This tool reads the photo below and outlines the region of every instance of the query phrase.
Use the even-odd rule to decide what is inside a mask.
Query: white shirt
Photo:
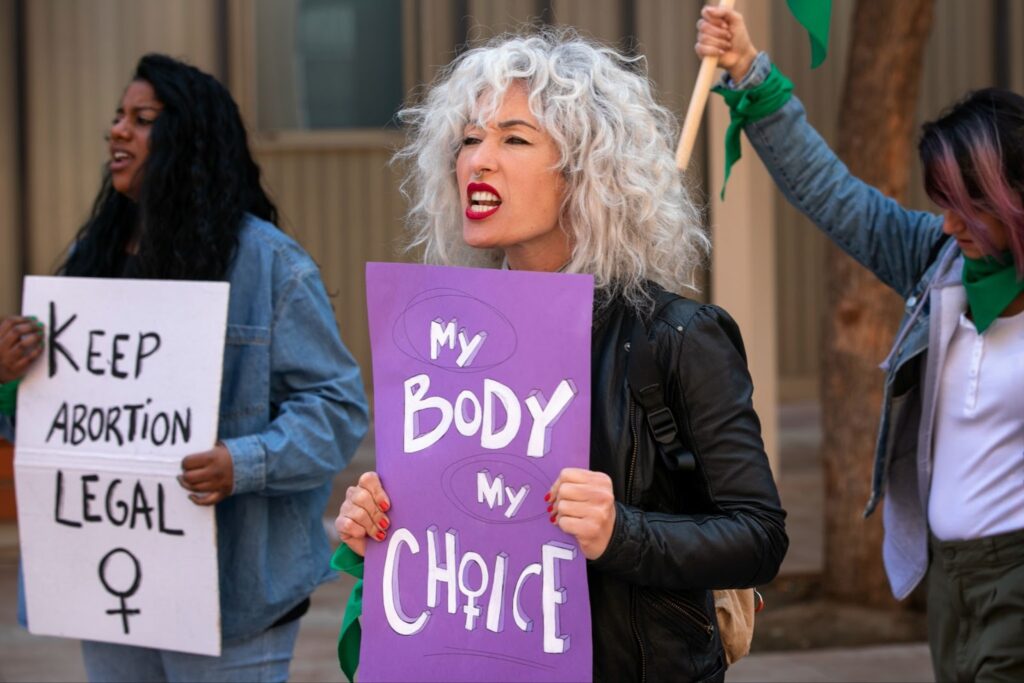
[[[939,540],[964,540],[1024,529],[1024,312],[1013,316],[996,319],[982,336],[978,334],[972,322],[962,314],[950,344],[940,379],[933,444],[933,465],[928,514],[931,531]]]

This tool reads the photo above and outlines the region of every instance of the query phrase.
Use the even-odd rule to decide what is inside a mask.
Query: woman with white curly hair
[[[595,680],[722,680],[726,666],[710,589],[748,587],[773,579],[788,546],[784,518],[751,402],[752,387],[738,326],[722,309],[673,294],[695,289],[694,272],[709,249],[697,211],[674,165],[676,126],[672,113],[656,103],[643,61],[582,39],[570,30],[550,29],[523,36],[504,36],[462,54],[442,72],[421,103],[400,113],[409,128],[410,142],[395,158],[410,162],[404,189],[413,203],[407,220],[427,263],[593,274],[596,286],[592,335],[592,404],[590,469],[565,468],[547,493],[552,522],[576,538],[588,561]],[[345,553],[363,556],[367,542],[386,539],[392,502],[375,473],[369,471],[348,491],[336,522]]]

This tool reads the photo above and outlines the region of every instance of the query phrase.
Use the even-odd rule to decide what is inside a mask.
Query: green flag
[[[812,54],[811,68],[815,68],[821,64],[827,56],[831,10],[831,0],[786,0],[790,10],[796,19],[808,32],[811,44]]]

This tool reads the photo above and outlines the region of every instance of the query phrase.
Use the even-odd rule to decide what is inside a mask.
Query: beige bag
[[[729,589],[713,591],[720,635],[725,653],[727,665],[731,665],[749,653],[753,634],[755,612],[763,608],[763,600],[755,589]]]

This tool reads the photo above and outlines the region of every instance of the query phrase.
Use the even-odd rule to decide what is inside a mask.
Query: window
[[[297,129],[377,128],[391,125],[403,99],[401,0],[257,0],[256,25],[257,89],[257,116],[259,129],[266,131]]]

